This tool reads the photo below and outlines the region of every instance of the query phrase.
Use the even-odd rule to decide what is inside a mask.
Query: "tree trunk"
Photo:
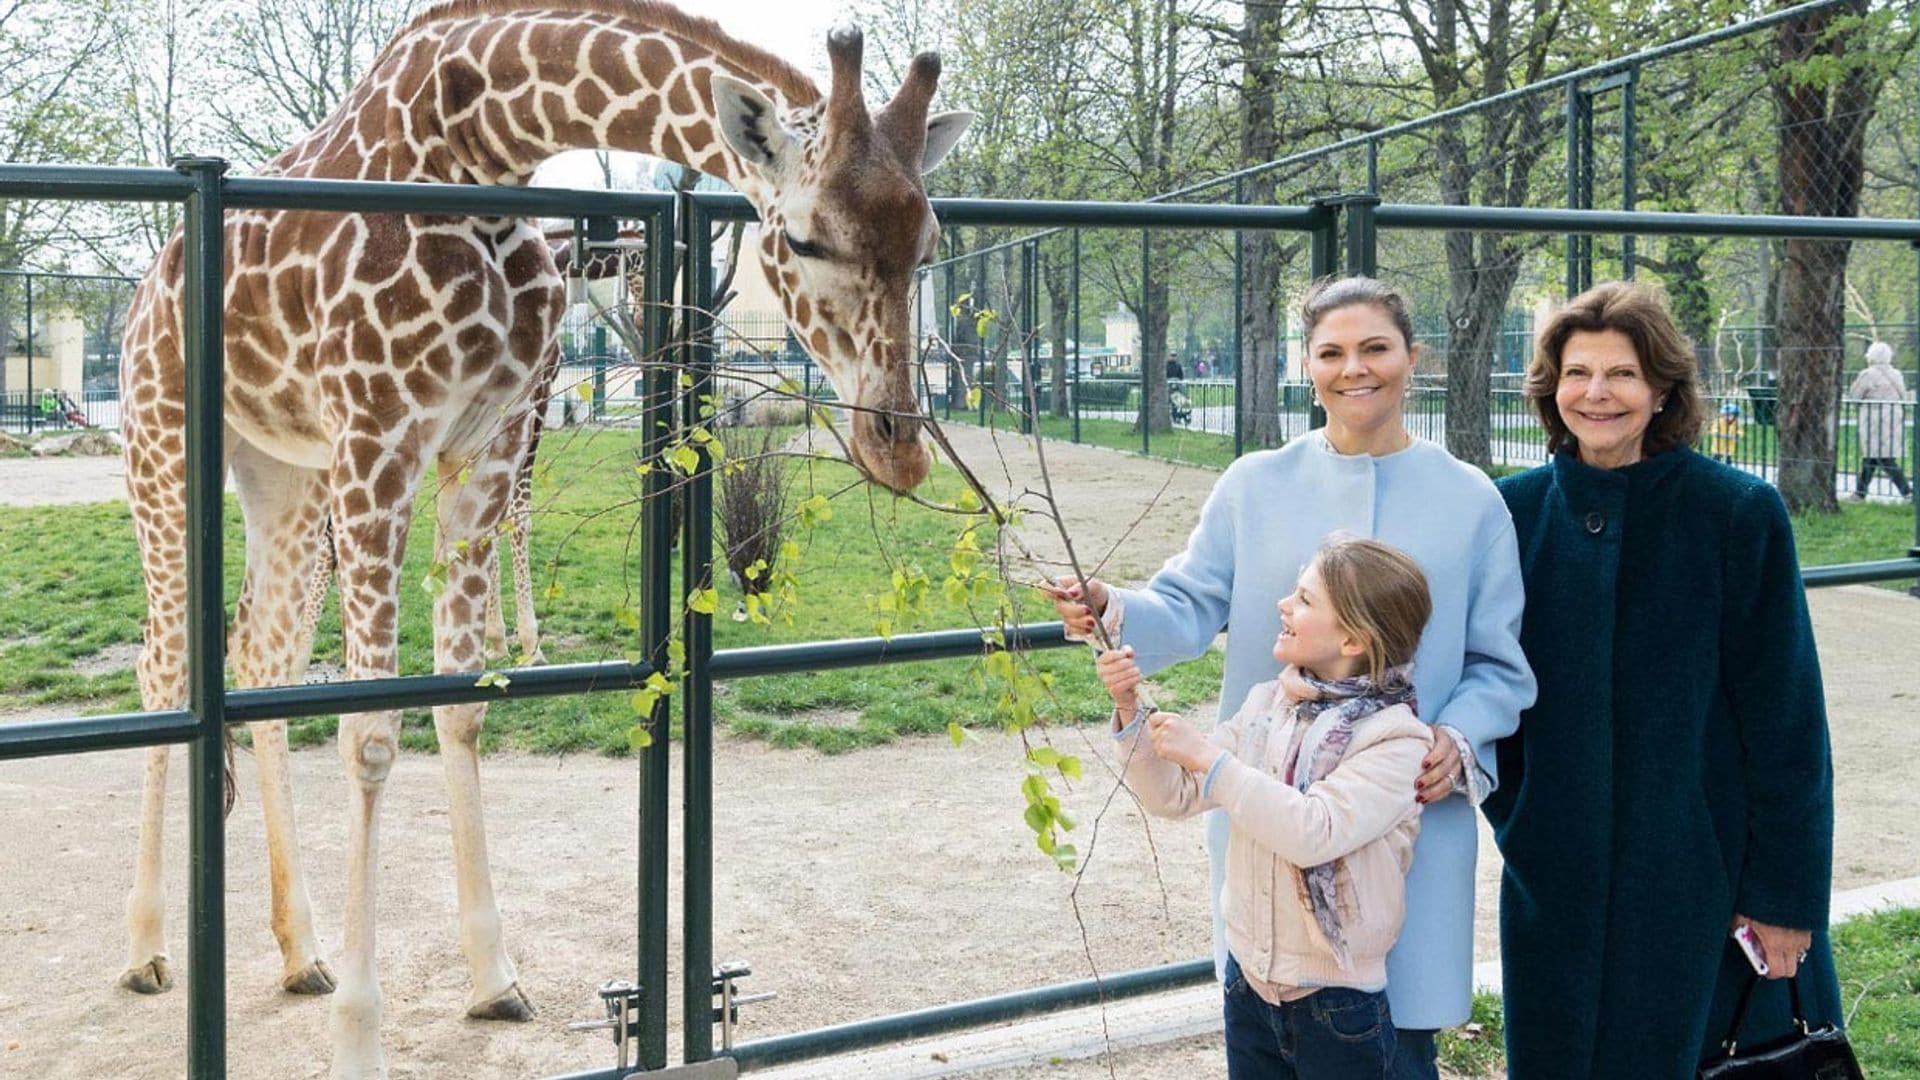
[[[1278,357],[1284,304],[1280,283],[1286,259],[1276,235],[1265,230],[1243,233],[1243,260],[1241,268],[1241,349],[1236,361],[1241,390],[1236,419],[1246,447],[1271,448],[1281,445]],[[1239,44],[1243,63],[1241,95],[1240,165],[1247,168],[1280,157],[1276,113],[1280,89],[1279,70],[1275,55],[1282,42],[1284,30],[1283,5],[1265,0],[1246,0]],[[1250,177],[1241,188],[1246,203],[1271,206],[1275,197],[1277,175],[1271,170]]]
[[[1156,265],[1154,237],[1150,235],[1146,241],[1149,245],[1148,266],[1152,268],[1150,281],[1144,291],[1146,312],[1137,312],[1143,401],[1143,412],[1134,429],[1144,422],[1150,432],[1168,432],[1172,427],[1166,366],[1167,337],[1170,320],[1170,292],[1165,268]]]
[[[1067,396],[1069,355],[1067,342],[1072,300],[1069,268],[1056,259],[1048,258],[1043,254],[1041,258],[1041,276],[1048,296],[1047,339],[1049,345],[1050,413],[1057,417],[1069,416]],[[1077,327],[1073,333],[1077,341]]]
[[[1699,361],[1703,385],[1716,386],[1719,367],[1715,350],[1713,304],[1707,285],[1703,263],[1710,241],[1704,238],[1688,236],[1667,237],[1663,273],[1673,314],[1682,332],[1693,342]]]
[[[1785,242],[1779,336],[1781,346],[1779,396],[1776,421],[1779,444],[1778,487],[1792,510],[1835,511],[1836,454],[1834,421],[1843,361],[1844,285],[1850,242],[1790,239]]]
[[[1279,286],[1282,261],[1278,244],[1270,233],[1262,231],[1247,234],[1244,245],[1244,263],[1242,271],[1241,350],[1238,358],[1242,394],[1239,405],[1239,425],[1247,447],[1272,448],[1281,445],[1278,357],[1283,301]]]
[[[1780,25],[1776,33],[1782,65],[1772,84],[1780,114],[1779,175],[1782,213],[1842,217],[1857,216],[1864,170],[1863,136],[1884,77],[1848,54],[1868,42],[1856,26],[1836,30],[1833,20],[1861,18],[1868,12],[1865,0],[1858,0]],[[1778,338],[1781,378],[1777,415],[1780,465],[1777,485],[1790,510],[1836,512],[1834,423],[1842,361],[1845,275],[1850,242],[1790,240],[1783,243]]]

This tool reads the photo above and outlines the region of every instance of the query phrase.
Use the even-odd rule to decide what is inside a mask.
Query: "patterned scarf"
[[[1338,767],[1352,741],[1355,728],[1365,718],[1398,704],[1418,711],[1410,664],[1389,668],[1378,685],[1365,673],[1334,681],[1323,680],[1299,669],[1290,670],[1287,682],[1297,686],[1304,682],[1314,696],[1297,702],[1296,723],[1305,731],[1291,770],[1292,786],[1303,793]],[[1300,871],[1301,887],[1319,927],[1343,969],[1352,965],[1337,907],[1337,878],[1339,859]]]

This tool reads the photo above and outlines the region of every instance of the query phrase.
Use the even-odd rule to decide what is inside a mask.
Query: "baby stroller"
[[[1190,422],[1192,415],[1192,403],[1179,383],[1169,383],[1169,403],[1171,419],[1175,424],[1184,425]]]

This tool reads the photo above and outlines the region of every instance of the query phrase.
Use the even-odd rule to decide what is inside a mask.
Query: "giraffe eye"
[[[824,257],[824,252],[818,245],[798,239],[790,231],[783,234],[790,250],[797,256],[804,258],[819,258]]]

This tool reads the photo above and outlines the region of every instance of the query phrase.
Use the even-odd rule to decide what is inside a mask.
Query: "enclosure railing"
[[[472,672],[289,687],[229,689],[224,684],[222,577],[222,221],[226,209],[296,209],[533,217],[625,217],[643,221],[652,237],[678,236],[685,249],[683,295],[693,297],[681,353],[695,383],[681,399],[689,426],[715,373],[706,304],[712,298],[712,223],[751,219],[750,205],[737,196],[626,194],[377,183],[225,178],[219,160],[187,159],[175,171],[0,166],[0,197],[100,201],[178,201],[185,207],[189,693],[185,708],[0,725],[0,759],[185,742],[190,748],[189,1076],[208,1080],[225,1076],[223,746],[226,725],[264,719],[631,688],[662,667],[674,609],[665,469],[648,472],[643,505],[641,660],[516,669],[482,687]],[[1378,229],[1482,228],[1569,233],[1685,231],[1920,240],[1920,223],[1806,218],[1757,218],[1357,205],[1300,207],[1016,202],[942,200],[935,207],[949,223],[1294,231],[1309,237],[1314,274],[1333,272],[1343,215],[1347,270],[1371,271]],[[689,609],[682,615],[688,680],[683,692],[684,815],[683,1058],[691,1063],[712,1058],[712,692],[715,679],[979,655],[984,643],[978,630],[713,651],[710,616]],[[1211,963],[1200,960],[741,1044],[727,1052],[745,1069],[1207,980]],[[639,985],[646,991],[636,1033],[644,1070],[666,1065],[667,742],[663,738],[639,753]],[[711,470],[704,461],[691,482],[683,525],[683,579],[693,589],[712,579]],[[665,343],[669,332],[666,290],[674,276],[673,243],[649,244],[649,340]],[[1809,586],[1915,576],[1920,556],[1806,571]],[[677,392],[669,364],[649,369],[647,452],[658,453],[669,436],[666,414]],[[1037,649],[1065,644],[1059,623],[1009,628],[1008,646]],[[621,1077],[624,1071],[600,1069],[575,1078]]]

